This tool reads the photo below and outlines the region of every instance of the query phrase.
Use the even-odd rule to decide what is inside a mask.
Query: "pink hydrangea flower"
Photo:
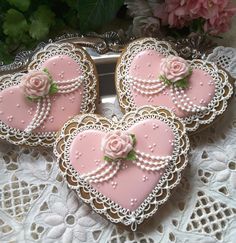
[[[165,25],[170,25],[170,27],[174,27],[181,28],[185,26],[189,21],[190,19],[186,8],[187,0],[166,0],[165,3],[159,5],[157,9],[154,12],[154,16],[158,17],[162,20],[162,24]]]
[[[236,12],[236,8],[231,7],[233,8],[228,8],[220,12],[219,15],[214,16],[205,22],[204,26],[204,30],[205,32],[209,32],[210,34],[215,35],[226,32],[229,30],[232,18],[235,14]]]
[[[225,32],[229,29],[232,17],[236,12],[236,8],[232,4],[230,0],[208,0],[210,1],[202,0],[166,0],[163,4],[159,4],[154,11],[154,16],[160,18],[162,22],[162,25],[169,25],[170,27],[181,28],[190,24],[193,20],[201,18],[206,21],[205,22],[203,30],[212,34],[217,34]]]

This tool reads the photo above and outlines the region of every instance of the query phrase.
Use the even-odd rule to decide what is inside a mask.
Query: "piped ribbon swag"
[[[101,149],[104,155],[104,163],[103,163],[95,169],[90,172],[79,175],[86,181],[93,183],[99,183],[111,179],[122,167],[122,163],[129,160],[132,163],[144,170],[151,171],[157,171],[163,168],[172,160],[172,156],[154,156],[143,152],[135,148],[136,142],[136,138],[134,134],[129,134],[123,131],[117,130],[108,133],[102,140]]]
[[[50,96],[57,93],[60,94],[65,94],[70,93],[74,91],[80,87],[83,82],[83,76],[82,76],[69,80],[54,81],[51,75],[47,69],[41,70],[33,70],[23,76],[21,82],[20,86],[23,92],[27,99],[37,102],[36,112],[32,120],[25,130],[25,132],[29,133],[36,129],[36,128],[40,127],[47,118],[50,112],[51,108],[51,100]]]
[[[205,111],[208,107],[195,104],[187,95],[185,89],[188,88],[189,83],[189,79],[192,73],[192,70],[188,62],[184,59],[180,57],[171,55],[165,58],[163,58],[160,64],[160,73],[158,78],[153,80],[148,80],[136,77],[129,76],[130,82],[133,90],[141,94],[146,96],[150,96],[157,95],[165,90],[170,85],[170,95],[173,103],[180,109],[185,112],[194,112],[192,113]]]

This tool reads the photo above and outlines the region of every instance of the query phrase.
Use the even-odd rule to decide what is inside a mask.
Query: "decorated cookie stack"
[[[115,81],[121,110],[125,113],[122,119],[117,122],[95,114],[98,97],[98,83],[95,65],[90,57],[83,48],[68,43],[60,44],[48,44],[33,56],[26,72],[4,75],[0,77],[0,137],[15,145],[40,146],[54,146],[54,152],[57,158],[59,168],[70,188],[74,189],[82,200],[91,206],[93,210],[112,222],[126,226],[134,230],[145,220],[153,215],[169,197],[172,190],[177,186],[181,179],[181,175],[188,162],[189,140],[187,135],[197,132],[210,124],[225,111],[233,92],[233,87],[226,72],[218,68],[215,64],[201,60],[185,60],[177,55],[168,43],[151,38],[146,38],[131,42],[123,52],[117,64]]]

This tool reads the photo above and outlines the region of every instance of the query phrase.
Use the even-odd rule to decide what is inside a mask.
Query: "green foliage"
[[[17,10],[13,9],[9,9],[6,14],[4,23],[3,24],[3,28],[4,34],[9,36],[9,37],[21,39],[24,35],[26,32],[28,28],[28,25],[26,20],[23,14]]]
[[[83,0],[79,1],[79,7],[80,25],[81,31],[86,31],[89,29],[95,29],[107,22],[115,17],[117,10],[122,6],[124,1],[122,0]]]
[[[39,42],[65,33],[78,32],[96,31],[115,17],[124,0],[44,0],[40,1],[26,0],[1,0],[0,7],[0,24],[3,28],[0,28],[0,61],[7,63],[12,60],[16,53],[25,49],[30,49],[35,47]]]
[[[30,34],[32,38],[39,40],[47,36],[51,27],[55,22],[55,16],[54,12],[52,12],[48,6],[44,5],[40,5],[36,11],[32,13],[31,19],[30,17],[31,23],[29,29],[29,34]]]
[[[28,9],[30,5],[30,0],[6,0],[10,3],[9,4],[15,7],[19,10],[24,12],[24,11],[28,10]]]

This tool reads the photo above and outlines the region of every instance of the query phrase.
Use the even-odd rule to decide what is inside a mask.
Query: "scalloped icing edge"
[[[135,56],[138,51],[142,51],[144,46],[149,50],[156,50],[165,56],[174,55],[178,55],[177,53],[171,46],[167,41],[159,41],[154,38],[141,38],[130,43],[123,51],[117,63],[115,74],[115,81],[119,104],[123,113],[129,112],[131,110],[137,108],[135,104],[129,87],[125,79],[127,75],[128,68],[126,62],[123,62],[128,58],[130,58]],[[218,99],[216,101],[215,99],[217,95],[215,95],[211,102],[207,105],[212,108],[208,113],[200,115],[194,114],[188,117],[182,118],[186,126],[186,130],[191,134],[193,134],[207,127],[218,117],[227,109],[228,103],[234,92],[234,88],[228,74],[222,69],[220,69],[213,63],[208,61],[204,61],[199,59],[195,59],[190,62],[191,66],[198,65],[202,68],[206,66],[215,70],[218,74],[219,80],[216,85],[218,88],[219,93],[223,91],[223,96],[218,96]],[[136,53],[134,54],[130,54],[135,47]],[[123,75],[120,73],[123,72]],[[121,63],[125,63],[125,65]]]
[[[84,90],[82,99],[81,110],[81,114],[90,113],[94,113],[96,110],[99,95],[98,92],[99,91],[98,84],[97,73],[95,65],[93,61],[89,55],[82,47],[78,47],[70,43],[64,43],[60,44],[56,43],[52,43],[47,45],[37,52],[33,56],[27,70],[31,70],[35,69],[51,56],[49,54],[64,54],[76,59],[77,62],[82,63],[81,68],[83,73],[90,71],[90,75],[88,75],[87,81],[84,85]],[[11,143],[15,145],[37,146],[52,147],[55,141],[56,136],[57,132],[42,132],[26,134],[25,132],[18,129],[13,128],[0,121],[0,138],[6,140]],[[17,77],[25,74],[21,72],[18,72],[14,74],[6,74],[0,77],[0,90],[3,90],[8,87],[19,84],[19,80],[17,80]]]
[[[107,219],[114,223],[129,227],[133,231],[137,230],[137,226],[142,223],[146,219],[150,218],[159,208],[163,204],[168,200],[171,190],[179,184],[181,178],[181,174],[188,162],[189,140],[186,134],[185,126],[180,118],[178,118],[171,112],[163,107],[143,106],[124,115],[124,117],[117,123],[99,115],[93,114],[78,115],[64,124],[56,139],[54,148],[54,152],[57,158],[57,162],[60,170],[67,182],[70,188],[75,190],[83,201],[93,208],[93,210]],[[166,169],[164,174],[156,186],[140,206],[135,211],[131,212],[127,209],[125,209],[118,205],[102,194],[94,189],[91,185],[79,178],[78,174],[66,158],[68,153],[69,146],[68,142],[74,131],[88,123],[93,126],[97,124],[101,124],[109,130],[121,127],[128,122],[136,117],[139,117],[144,116],[148,118],[153,117],[159,117],[170,124],[175,133],[178,134],[181,146],[178,147],[178,155],[176,156],[176,160],[169,164]],[[172,178],[169,181],[168,178]]]

